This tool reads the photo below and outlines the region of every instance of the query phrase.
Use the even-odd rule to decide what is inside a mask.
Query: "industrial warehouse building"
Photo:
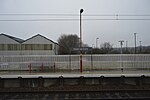
[[[25,40],[18,38],[8,35],[4,34],[0,34],[0,55],[54,55],[58,54],[58,44],[47,38],[39,34],[36,35],[30,38]]]

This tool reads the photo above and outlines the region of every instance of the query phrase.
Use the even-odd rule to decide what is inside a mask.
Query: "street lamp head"
[[[135,36],[137,33],[134,33]]]
[[[124,40],[119,40],[121,41],[117,41],[120,42],[124,42]]]
[[[120,44],[122,47],[124,40],[121,40],[117,42],[120,42]]]
[[[80,13],[81,13],[85,10],[82,9],[80,9]]]

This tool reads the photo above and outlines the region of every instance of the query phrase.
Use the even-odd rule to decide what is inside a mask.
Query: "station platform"
[[[123,71],[125,72],[117,71],[99,71],[89,72],[85,71],[81,73],[79,72],[53,72],[27,72],[7,72],[1,71],[0,74],[0,93],[3,92],[36,92],[55,91],[112,91],[116,90],[117,91],[132,90],[136,91],[140,90],[149,91],[150,89],[150,73],[147,71],[143,72],[137,71]]]
[[[94,72],[85,71],[81,73],[79,72],[54,72],[56,73],[52,72],[36,72],[20,71],[1,71],[0,74],[0,78],[16,78],[20,77],[25,78],[40,78],[38,77],[47,78],[57,78],[61,77],[66,78],[73,78],[86,77],[84,78],[88,77],[86,78],[102,77],[122,77],[120,76],[129,77],[142,77],[140,76],[150,77],[150,72],[148,71],[123,71],[125,72],[117,71],[92,71]]]
[[[18,77],[25,78],[40,78],[38,77],[47,78],[57,78],[61,77],[66,78],[73,78],[86,77],[84,78],[88,77],[86,78],[102,77],[122,77],[120,76],[129,77],[142,77],[140,76],[150,77],[150,74],[57,74],[53,75],[49,74],[47,75],[40,74],[38,75],[0,75],[0,78],[20,78]]]

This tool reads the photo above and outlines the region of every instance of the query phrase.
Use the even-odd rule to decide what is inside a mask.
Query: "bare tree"
[[[101,48],[100,49],[101,53],[108,54],[106,53],[111,53],[111,52],[113,49],[113,45],[108,42],[104,42],[106,43],[101,44]]]
[[[68,35],[64,34],[60,36],[58,40],[58,42],[59,46],[60,46],[58,51],[60,55],[61,54],[68,54],[72,51],[69,50],[75,47],[79,47],[79,37],[77,35],[73,34]]]

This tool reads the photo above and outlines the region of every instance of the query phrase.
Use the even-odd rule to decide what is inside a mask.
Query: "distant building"
[[[26,40],[21,39],[11,36],[4,34],[0,34],[0,55],[54,55],[58,54],[58,44],[47,38],[39,34],[36,35]]]

